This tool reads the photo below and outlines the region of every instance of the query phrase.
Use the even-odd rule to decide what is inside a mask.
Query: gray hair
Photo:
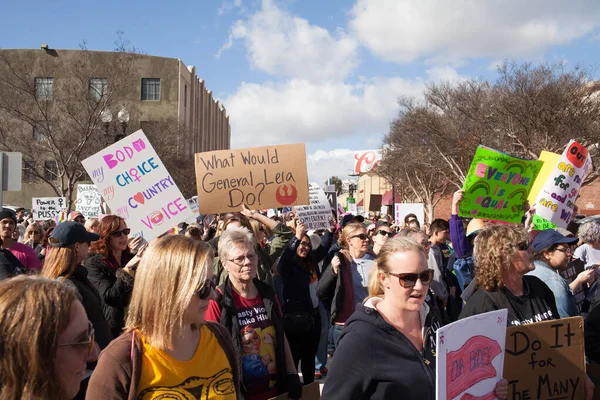
[[[581,240],[585,243],[600,242],[600,221],[594,220],[585,223],[581,226],[578,232]]]
[[[218,255],[220,260],[224,260],[228,259],[230,253],[237,244],[243,244],[249,249],[254,249],[255,242],[253,234],[247,228],[241,227],[230,226],[221,234],[218,245]]]

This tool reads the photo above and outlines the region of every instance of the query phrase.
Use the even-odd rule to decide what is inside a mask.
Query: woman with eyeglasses
[[[296,235],[285,248],[277,265],[278,274],[282,278],[283,288],[283,302],[285,334],[288,339],[296,368],[300,362],[302,370],[303,383],[308,384],[314,382],[315,368],[315,357],[318,348],[321,331],[321,320],[319,306],[319,300],[316,294],[316,287],[321,274],[317,264],[324,259],[331,245],[332,229],[326,231],[318,247],[312,251],[311,239],[306,232],[306,226],[300,221],[296,228]]]
[[[368,295],[369,273],[373,267],[375,258],[372,254],[368,252],[369,238],[365,224],[357,222],[351,222],[344,227],[338,241],[341,250],[332,258],[330,265],[325,267],[316,289],[317,296],[326,303],[331,302],[330,320],[333,326],[333,343],[335,347],[346,321],[355,310],[357,306],[361,304]]]
[[[44,248],[43,244],[42,244],[44,236],[44,230],[40,224],[35,222],[28,225],[25,231],[24,242],[27,245],[33,248],[41,262],[44,260],[43,248]]]
[[[218,289],[218,300],[211,301],[205,319],[221,323],[230,333],[239,358],[239,367],[242,377],[242,394],[246,400],[265,400],[287,392],[292,400],[301,397],[301,385],[284,329],[284,325],[279,303],[272,287],[256,278],[258,258],[252,233],[247,228],[232,226],[223,232],[219,241],[219,256],[224,268],[228,273],[226,280]]]
[[[21,276],[0,282],[0,362],[0,399],[73,399],[78,393],[82,379],[86,377],[86,363],[96,360],[99,351],[94,342],[94,330],[78,297],[77,290],[70,284],[56,280],[51,280],[37,276]]]
[[[217,323],[206,322],[205,315],[210,299],[214,297],[215,283],[212,270],[213,254],[210,246],[182,235],[167,235],[151,243],[145,252],[136,271],[136,280],[132,295],[124,333],[112,342],[101,354],[95,371],[91,378],[86,399],[144,399],[167,398],[240,400],[238,358],[228,331]]]
[[[101,238],[90,245],[90,253],[83,264],[87,269],[89,279],[99,292],[101,298],[104,315],[115,338],[121,334],[124,325],[125,309],[128,304],[133,286],[133,278],[135,266],[139,261],[139,256],[135,257],[129,249],[128,236],[130,232],[123,218],[115,215],[107,215],[100,221],[97,233]],[[135,239],[137,244],[141,241],[141,237]]]

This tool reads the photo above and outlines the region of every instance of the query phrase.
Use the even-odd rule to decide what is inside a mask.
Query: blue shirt
[[[542,261],[534,260],[535,270],[528,273],[527,275],[532,275],[537,277],[547,285],[553,293],[560,318],[566,318],[576,316],[578,315],[575,298],[573,293],[566,280],[560,275],[558,271]]]
[[[374,257],[367,253],[361,258],[352,260],[352,264],[351,269],[352,273],[354,296],[354,301],[355,305],[360,304],[368,297],[368,279],[369,273],[374,264]]]

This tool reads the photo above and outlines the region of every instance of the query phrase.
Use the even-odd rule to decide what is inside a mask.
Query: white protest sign
[[[307,230],[315,230],[326,229],[331,226],[332,214],[329,202],[323,190],[315,183],[309,183],[309,199],[310,205],[295,207],[297,216],[305,225]]]
[[[77,189],[77,197],[75,210],[81,212],[86,219],[93,218],[97,218],[101,213],[101,196],[95,185],[91,184],[78,184]]]
[[[542,187],[536,199],[535,204],[536,216],[540,217],[561,228],[566,228],[568,224],[573,216],[573,209],[581,186],[592,165],[592,161],[587,149],[575,141],[571,140],[545,183]]]
[[[66,207],[66,197],[45,197],[43,198],[32,198],[32,212],[34,220],[43,220],[52,219],[62,211],[64,211]]]
[[[357,207],[356,203],[349,203],[347,204],[348,212],[354,215],[357,215]]]
[[[425,222],[424,211],[424,207],[423,203],[395,203],[395,221],[396,225],[400,226],[404,224],[404,217],[411,213],[416,215],[417,219],[421,225]]]
[[[150,241],[180,223],[193,216],[193,212],[172,178],[145,135],[141,129],[83,161],[83,165],[115,215],[121,216],[125,219],[134,236],[142,235],[146,241]]]
[[[198,200],[198,196],[194,196],[189,199],[187,199],[188,204],[193,214],[192,217],[188,218],[185,222],[189,223],[193,223],[197,222],[197,218],[200,214],[199,211]]]
[[[479,398],[486,399],[495,398],[494,393],[496,383],[502,379],[504,364],[506,333],[507,310],[503,309],[469,317],[439,328],[436,333],[437,341],[436,370],[436,400],[470,399]]]

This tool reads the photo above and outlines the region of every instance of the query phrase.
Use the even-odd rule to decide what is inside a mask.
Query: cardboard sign
[[[504,377],[509,383],[509,399],[584,399],[585,371],[583,317],[573,317],[564,319],[547,321],[507,328]]]
[[[554,225],[565,229],[573,216],[573,209],[581,186],[591,167],[591,159],[586,148],[575,141],[571,140],[542,187],[535,201],[536,213],[536,229],[544,229],[538,218],[542,218]]]
[[[354,174],[361,174],[370,172],[376,168],[382,158],[382,154],[380,150],[368,150],[364,151],[354,152]]]
[[[483,146],[479,146],[476,152],[463,186],[465,192],[464,197],[459,206],[459,216],[473,218],[519,223],[523,215],[523,204],[527,199],[532,186],[541,169],[543,162],[536,160],[526,160],[511,156]]]
[[[77,197],[75,210],[81,212],[86,219],[93,218],[97,218],[101,213],[101,196],[95,185],[91,184],[78,184],[77,189]]]
[[[302,400],[318,400],[321,398],[320,393],[320,389],[319,382],[313,382],[313,383],[303,386],[302,391]],[[287,393],[272,398],[269,400],[288,400],[289,398]]]
[[[417,219],[422,226],[424,222],[424,203],[395,203],[395,224],[399,226],[403,226],[405,216],[412,213],[416,215]]]
[[[502,379],[506,333],[507,310],[503,309],[469,317],[439,328],[436,333],[437,340],[436,373],[436,400],[442,400],[463,399],[468,398],[493,399],[496,383]]]
[[[142,130],[138,130],[134,133],[115,143],[83,161],[83,165],[114,214],[118,215],[125,219],[134,236],[141,235],[147,241],[152,240],[193,215],[188,204]]]
[[[330,228],[332,224],[332,214],[329,202],[325,194],[318,184],[312,182],[309,187],[309,197],[310,205],[304,206],[295,206],[297,216],[305,225],[307,230],[317,230]]]
[[[66,197],[45,197],[43,198],[32,198],[32,211],[33,219],[38,221],[50,219],[54,219],[60,212],[65,211],[66,205]]]
[[[305,148],[304,144],[288,144],[241,149],[196,153],[195,160],[199,204],[203,214],[225,213],[241,210],[241,205],[245,204],[252,209],[280,208],[309,203],[308,183]]]

